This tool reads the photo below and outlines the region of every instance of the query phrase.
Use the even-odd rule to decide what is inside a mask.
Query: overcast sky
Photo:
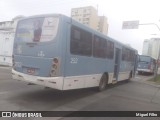
[[[16,16],[21,15],[28,16],[40,14],[57,13],[66,14],[64,15],[70,16],[71,12],[71,8],[81,7],[86,6],[92,6],[96,8],[97,9],[98,7],[98,14],[101,15],[105,15],[108,19],[109,27],[108,36],[109,36],[125,44],[129,44],[134,48],[138,50],[139,54],[141,54],[144,39],[150,38],[153,37],[160,37],[160,32],[156,26],[152,25],[143,25],[139,26],[139,29],[126,30],[122,30],[122,22],[124,21],[135,20],[139,20],[141,24],[142,23],[155,23],[160,26],[160,1],[158,0],[0,0],[0,22],[3,21],[9,21]]]

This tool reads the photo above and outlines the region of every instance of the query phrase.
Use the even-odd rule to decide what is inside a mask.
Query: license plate
[[[27,68],[27,73],[30,74],[34,74],[35,72],[35,68]]]

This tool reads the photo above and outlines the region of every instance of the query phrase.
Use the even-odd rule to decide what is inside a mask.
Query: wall
[[[15,33],[16,26],[18,21],[19,20],[24,17],[21,16],[19,16],[15,18],[11,21],[8,21],[0,22],[0,65],[4,65],[11,66],[12,64],[12,59],[13,45]]]

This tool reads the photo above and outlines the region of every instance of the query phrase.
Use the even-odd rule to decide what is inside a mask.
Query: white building
[[[0,22],[0,65],[7,65],[11,66],[12,64],[12,54],[13,44],[15,32],[16,27],[18,20],[22,18],[22,16],[19,16],[15,18],[11,21],[8,21]]]
[[[143,43],[143,47],[142,52],[143,55],[148,55],[149,53],[149,46],[151,46],[150,43],[150,39],[145,39]]]
[[[76,20],[83,24],[87,25],[92,28],[106,35],[108,34],[108,22],[106,17],[104,16],[98,16],[97,10],[94,7],[90,6],[86,6],[88,7],[72,8],[71,13],[71,17]]]
[[[150,38],[152,39],[148,39],[144,40],[143,45],[142,55],[148,55],[156,59],[158,58],[158,56],[160,48],[160,38]]]

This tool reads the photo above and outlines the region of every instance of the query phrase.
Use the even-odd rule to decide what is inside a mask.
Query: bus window
[[[114,53],[114,43],[110,41],[107,41],[107,57],[111,59],[113,59]]]
[[[35,30],[34,28],[34,34],[33,41],[35,42],[39,42],[41,37],[42,29],[42,25],[40,21],[39,20],[35,22],[34,21],[34,26]]]
[[[46,18],[42,17],[40,18],[36,18],[28,19],[20,21],[20,22],[17,27],[16,40],[22,42],[43,42],[50,41],[54,39],[57,33],[58,26],[59,20],[60,19],[52,17],[48,17]]]
[[[74,26],[72,26],[71,31],[71,37],[70,48],[70,52],[73,54],[87,56],[91,56],[92,54],[92,34],[88,32],[78,28]]]
[[[105,58],[107,57],[107,41],[106,40],[95,35],[94,37],[94,41],[93,54],[94,57]]]
[[[127,61],[134,62],[135,56],[135,55],[134,51],[131,50],[127,48],[123,47],[122,52],[122,59],[123,61]]]
[[[142,62],[147,62],[147,63],[151,62],[151,57],[141,55],[139,58],[139,61]]]

